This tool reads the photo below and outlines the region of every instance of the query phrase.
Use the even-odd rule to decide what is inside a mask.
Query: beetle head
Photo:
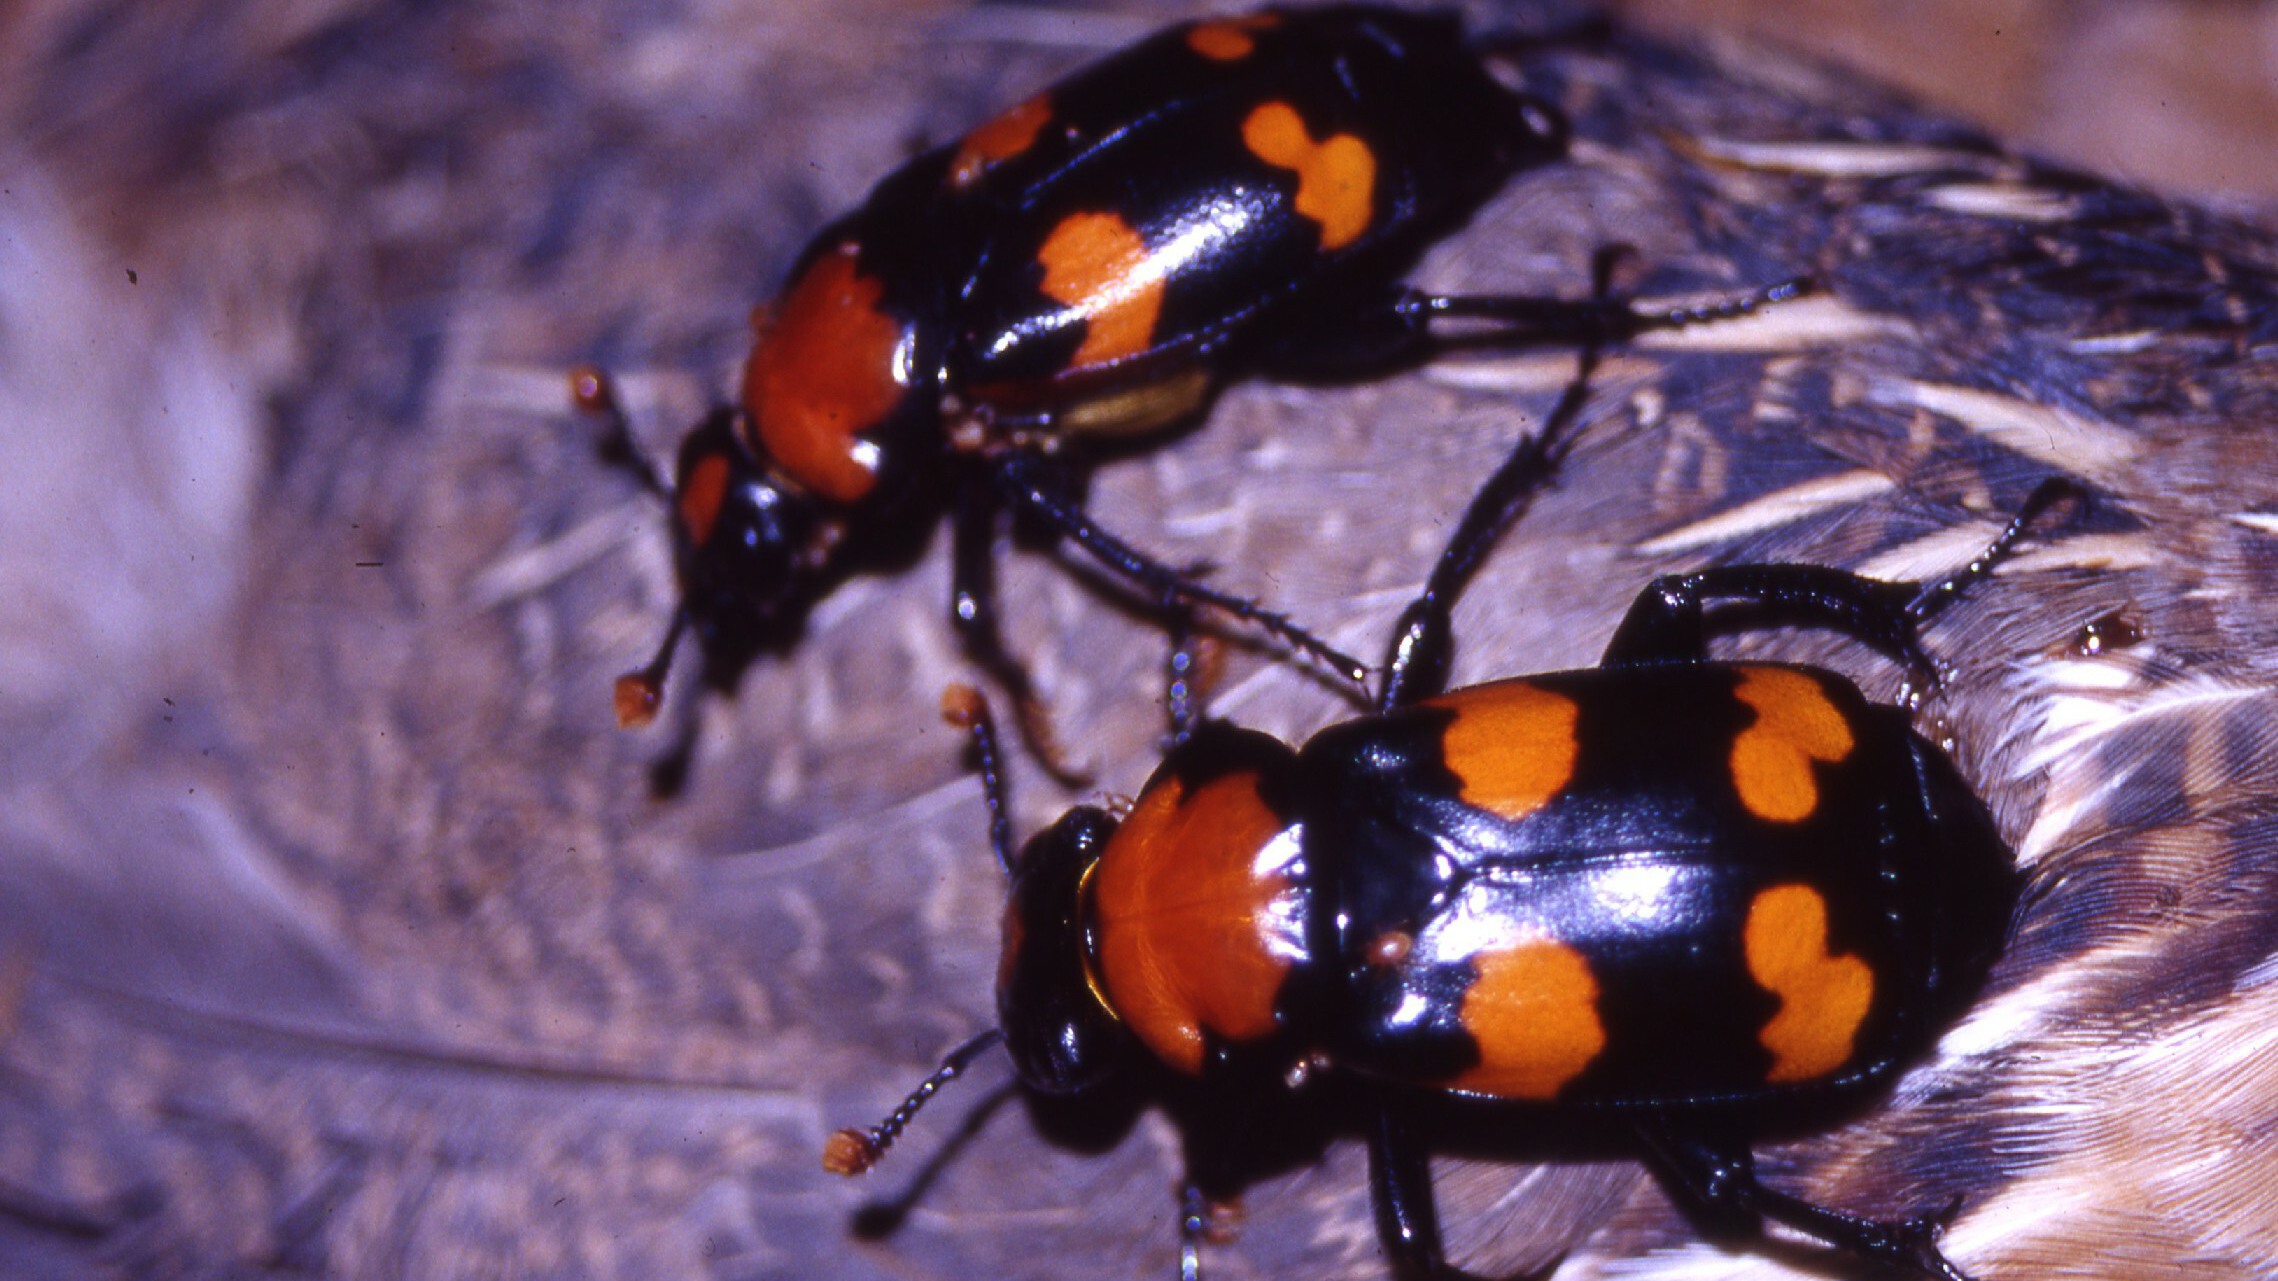
[[[736,433],[733,411],[719,410],[710,415],[687,436],[679,455],[673,499],[676,568],[688,616],[705,650],[708,673],[715,682],[730,682],[758,650],[789,640],[805,617],[838,536],[838,525],[811,496],[779,480],[762,467]]]
[[[1061,1095],[1081,1091],[1102,1081],[1121,1059],[1127,1040],[1119,1019],[1106,1003],[1093,975],[1085,898],[1086,881],[1117,821],[1104,811],[1087,805],[1073,809],[1029,842],[1014,873],[1004,924],[1004,945],[998,973],[997,1006],[1005,1044],[1023,1084],[1042,1092]]]

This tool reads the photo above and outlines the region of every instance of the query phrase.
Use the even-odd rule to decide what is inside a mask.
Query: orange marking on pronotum
[[[1143,353],[1150,346],[1163,301],[1165,285],[1141,235],[1120,217],[1112,213],[1090,212],[1072,215],[1055,227],[1039,249],[1038,258],[1044,270],[1042,293],[1080,314],[1089,325],[1084,340],[1071,360],[1071,369],[1105,364]]]
[[[1743,939],[1746,962],[1754,981],[1781,999],[1781,1009],[1762,1029],[1758,1039],[1775,1058],[1766,1080],[1775,1083],[1806,1081],[1831,1073],[1848,1061],[1872,1000],[1874,981],[1872,967],[1856,956],[1829,954],[1827,943],[1828,914],[1823,897],[1807,885],[1774,886],[1759,893],[1751,904]]]
[[[1451,1080],[1452,1088],[1500,1097],[1548,1100],[1586,1068],[1604,1048],[1607,1037],[1596,1007],[1600,989],[1586,959],[1571,947],[1545,936],[1479,954],[1473,961],[1478,976],[1462,997],[1459,1018],[1479,1047],[1481,1062]]]
[[[858,270],[856,248],[848,244],[820,256],[796,281],[761,332],[746,370],[744,402],[760,451],[796,482],[832,502],[851,503],[867,495],[876,481],[877,449],[860,435],[891,412],[906,387],[901,350],[906,326],[879,308],[883,293],[881,281]]]
[[[1048,96],[1038,95],[1020,103],[974,129],[965,136],[949,167],[948,182],[954,188],[963,189],[978,181],[990,167],[1016,156],[1029,148],[1053,113]]]
[[[1212,780],[1188,795],[1176,780],[1165,779],[1150,787],[1104,848],[1089,890],[1097,922],[1101,978],[1115,1010],[1145,1045],[1165,1062],[1190,1074],[1202,1070],[1205,1030],[1234,1042],[1261,1037],[1275,1028],[1274,1001],[1294,958],[1302,952],[1300,888],[1287,866],[1297,855],[1293,830],[1257,793],[1258,775],[1242,771]]]
[[[709,541],[724,503],[730,471],[728,458],[713,452],[698,460],[680,487],[675,500],[678,516],[685,534],[693,545],[701,547]]]
[[[1830,701],[1820,680],[1802,671],[1772,667],[1743,667],[1735,697],[1757,711],[1755,722],[1735,736],[1729,765],[1741,800],[1751,813],[1769,821],[1792,822],[1808,817],[1817,807],[1818,790],[1813,773],[1813,761],[1840,762],[1853,750],[1854,737],[1844,714]]]
[[[1571,698],[1522,681],[1505,681],[1474,687],[1426,701],[1426,705],[1449,708],[1457,714],[1441,739],[1443,760],[1459,781],[1462,800],[1504,817],[1516,819],[1543,805],[1571,780],[1578,749],[1576,733],[1578,706]]]
[[[1296,110],[1286,103],[1275,101],[1255,107],[1243,124],[1243,140],[1250,150],[1269,165],[1295,171],[1299,182],[1293,205],[1298,213],[1321,225],[1321,248],[1326,251],[1345,247],[1366,231],[1372,219],[1375,160],[1371,148],[1356,135],[1338,134],[1316,143]]]

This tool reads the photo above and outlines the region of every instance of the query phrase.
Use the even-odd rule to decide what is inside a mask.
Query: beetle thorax
[[[770,459],[785,477],[818,496],[841,504],[859,501],[874,489],[883,460],[876,433],[916,383],[916,327],[884,307],[885,283],[862,268],[859,245],[849,240],[815,256],[774,306],[754,315],[755,341],[746,372],[743,397],[749,444],[757,456]]]
[[[1148,787],[1104,851],[1088,890],[1087,916],[1094,923],[1100,984],[1116,1012],[1153,1054],[1182,1071],[1199,1072],[1205,1060],[1205,1034],[1227,1044],[1270,1037],[1279,1027],[1276,1009],[1285,977],[1306,958],[1304,887],[1300,878],[1301,828],[1260,798],[1258,774],[1239,769],[1191,783],[1161,775]]]

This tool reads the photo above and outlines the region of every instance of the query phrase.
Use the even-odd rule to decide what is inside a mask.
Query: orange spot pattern
[[[1426,701],[1428,705],[1451,708],[1457,715],[1442,737],[1443,760],[1460,781],[1460,796],[1468,803],[1508,819],[1516,819],[1542,806],[1571,780],[1578,748],[1576,733],[1578,708],[1573,699],[1522,681],[1504,681],[1469,688]]]
[[[1280,18],[1273,14],[1256,14],[1244,17],[1199,23],[1188,31],[1186,41],[1193,51],[1214,61],[1232,61],[1247,57],[1256,47],[1250,32],[1268,29],[1278,24]]]
[[[1018,104],[966,134],[950,165],[947,179],[952,188],[963,189],[978,181],[990,167],[1020,154],[1032,145],[1042,128],[1051,119],[1052,109],[1048,96],[1038,95]]]
[[[1233,1042],[1258,1038],[1275,1029],[1274,1003],[1284,977],[1303,948],[1300,896],[1288,864],[1296,855],[1294,839],[1280,840],[1288,824],[1258,797],[1256,773],[1239,772],[1210,781],[1187,797],[1176,780],[1164,780],[1144,793],[1102,852],[1090,886],[1098,933],[1099,971],[1113,1008],[1152,1053],[1189,1074],[1202,1070],[1205,1029]]]
[[[744,402],[760,452],[800,485],[833,502],[852,503],[868,493],[876,481],[876,448],[859,437],[893,410],[904,389],[896,364],[905,326],[879,308],[884,286],[858,270],[852,245],[822,255],[796,281],[772,316],[759,336],[746,370]]]
[[[1499,1097],[1548,1101],[1591,1063],[1606,1045],[1606,1035],[1597,1011],[1598,986],[1586,960],[1575,949],[1549,938],[1537,938],[1475,957],[1477,977],[1462,999],[1459,1019],[1478,1044],[1482,1062],[1453,1079],[1453,1088]]]
[[[1812,769],[1812,761],[1840,762],[1855,746],[1852,731],[1843,713],[1831,703],[1817,677],[1790,668],[1742,667],[1742,680],[1734,695],[1758,713],[1755,722],[1735,737],[1729,765],[1742,803],[1756,816],[1774,822],[1793,822],[1807,817],[1817,808],[1818,792]]]
[[[692,544],[700,547],[709,542],[724,502],[730,471],[728,459],[716,452],[699,459],[675,496],[677,511],[684,532]]]
[[[1164,299],[1164,283],[1141,235],[1120,217],[1111,213],[1078,213],[1062,221],[1046,239],[1037,255],[1044,270],[1042,293],[1084,317],[1089,328],[1071,363],[1071,370],[1106,364],[1145,352],[1149,348]]]
[[[1751,905],[1743,940],[1747,965],[1756,982],[1782,1000],[1781,1009],[1761,1030],[1759,1040],[1775,1058],[1766,1080],[1775,1083],[1806,1081],[1834,1072],[1850,1059],[1857,1033],[1866,1016],[1874,990],[1873,968],[1856,956],[1832,956],[1827,950],[1827,911],[1823,896],[1806,885],[1775,886],[1758,894]]]
[[[1266,164],[1295,171],[1299,181],[1293,207],[1322,227],[1321,249],[1331,252],[1355,241],[1372,221],[1375,162],[1372,150],[1357,136],[1342,133],[1316,143],[1296,110],[1285,102],[1265,102],[1250,113],[1243,125],[1244,144]]]

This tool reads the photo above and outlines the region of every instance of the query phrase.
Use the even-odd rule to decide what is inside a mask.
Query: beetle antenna
[[[604,370],[594,364],[582,364],[572,369],[570,379],[572,400],[579,409],[602,416],[605,424],[604,433],[596,444],[597,453],[606,464],[628,473],[653,495],[662,498],[668,497],[668,489],[655,469],[638,447],[631,430],[628,417],[616,392],[614,382]]]
[[[990,844],[1004,872],[1010,877],[1014,867],[1009,806],[992,709],[985,695],[976,687],[960,682],[946,686],[943,693],[940,712],[945,722],[970,734],[990,816]]]
[[[643,667],[618,677],[613,690],[614,709],[620,728],[634,728],[647,725],[654,719],[662,698],[663,684],[688,622],[687,610],[682,606],[674,611],[666,634],[650,662]]]
[[[604,429],[595,450],[604,463],[630,475],[648,492],[659,499],[670,499],[670,490],[639,448],[612,378],[597,364],[580,364],[570,372],[571,397],[578,409],[603,417]],[[620,728],[644,727],[654,719],[661,702],[664,680],[688,621],[685,605],[674,610],[668,629],[653,658],[644,667],[619,677],[613,688],[613,705]]]
[[[1950,605],[1966,590],[1989,576],[2000,562],[2009,556],[2032,524],[2052,505],[2068,497],[2085,502],[2088,496],[2084,488],[2067,477],[2049,477],[2033,489],[2010,522],[1982,552],[1952,574],[1924,586],[1904,610],[1913,623],[1920,625]]]
[[[877,1125],[866,1131],[850,1127],[833,1132],[824,1146],[822,1164],[828,1172],[849,1177],[861,1174],[876,1164],[914,1116],[945,1084],[962,1074],[979,1055],[1003,1041],[999,1029],[991,1029],[973,1037],[950,1052],[938,1068]]]

